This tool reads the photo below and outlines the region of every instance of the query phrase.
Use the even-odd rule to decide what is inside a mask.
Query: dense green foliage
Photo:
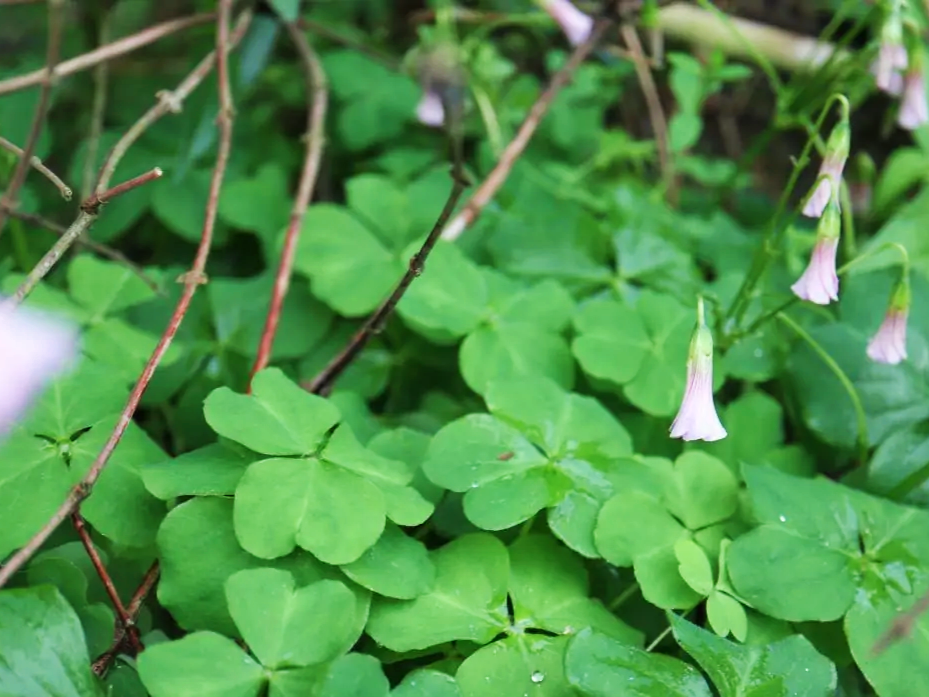
[[[893,621],[929,590],[929,189],[929,130],[923,125],[884,160],[874,181],[850,164],[845,177],[872,193],[866,205],[842,207],[839,302],[826,306],[800,301],[790,291],[823,234],[801,209],[834,125],[870,106],[882,9],[852,0],[827,4],[847,25],[826,37],[840,43],[854,33],[862,47],[843,63],[796,75],[779,74],[759,48],[750,61],[673,44],[657,76],[667,109],[671,176],[661,169],[657,142],[626,122],[648,118],[632,62],[604,48],[578,67],[493,199],[458,240],[441,239],[389,319],[324,396],[305,389],[392,291],[434,225],[452,187],[450,134],[416,121],[423,56],[451,41],[466,86],[459,142],[473,193],[571,49],[555,24],[530,0],[457,3],[479,18],[457,20],[451,4],[353,0],[301,3],[278,0],[259,13],[230,57],[235,127],[207,275],[125,434],[79,512],[125,605],[156,560],[161,574],[136,619],[143,651],[124,638],[117,612],[74,527],[66,520],[0,592],[0,695],[80,697],[619,697],[909,697],[929,693],[929,617],[914,617],[910,635],[882,651],[873,650]],[[172,313],[202,229],[217,146],[217,76],[213,71],[182,106],[147,129],[117,166],[114,184],[159,166],[166,175],[106,204],[89,237],[125,252],[146,274],[81,248],[61,261],[24,304],[57,312],[81,327],[82,358],[73,371],[51,383],[0,446],[0,559],[8,559],[46,524],[101,452]],[[172,89],[215,44],[212,20],[92,71],[61,78],[35,153],[77,191],[88,187],[108,150],[165,89]],[[301,17],[330,85],[323,166],[297,242],[293,274],[268,367],[251,377],[304,153],[308,98],[301,60],[281,22]],[[763,133],[745,132],[746,152],[778,130],[800,132],[808,150],[792,152],[802,183],[780,181],[773,197],[751,179],[752,156],[737,160],[709,144],[706,104],[767,73],[777,107]],[[668,433],[686,390],[699,299],[715,343],[711,389],[728,437],[711,442],[673,440]],[[103,25],[111,40],[155,23],[159,2],[95,2],[69,14],[61,51],[66,58],[92,50]],[[23,48],[0,56],[0,82],[44,65],[45,6],[0,7],[0,40]],[[0,291],[12,294],[56,237],[35,221],[13,216],[0,237]],[[912,288],[905,360],[893,366],[870,359],[867,350],[903,270]],[[37,86],[0,95],[0,136],[24,144],[39,95]],[[18,210],[68,222],[77,213],[38,172],[28,173]],[[93,136],[93,100],[106,90],[100,139]],[[853,137],[852,154],[883,145]],[[2,151],[7,180],[17,159]],[[96,676],[91,665],[103,655],[108,669]]]

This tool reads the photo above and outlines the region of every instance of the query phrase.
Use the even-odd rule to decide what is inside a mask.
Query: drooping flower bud
[[[439,127],[443,125],[445,119],[445,115],[441,97],[436,91],[431,90],[424,91],[416,110],[417,119],[424,125],[435,127]]]
[[[818,225],[816,242],[807,268],[798,280],[791,286],[791,290],[801,299],[821,305],[826,305],[838,299],[839,280],[836,271],[836,257],[841,225],[839,208],[837,202],[833,201],[826,209]]]
[[[447,42],[437,42],[425,48],[418,50],[415,57],[415,69],[422,86],[423,94],[416,110],[417,119],[426,126],[442,127],[449,116],[456,118],[460,116],[464,109],[465,77],[458,48],[454,44]],[[446,108],[451,110],[451,114],[446,114]]]
[[[690,344],[685,391],[680,409],[670,428],[670,436],[688,441],[698,440],[715,441],[725,438],[728,434],[719,419],[713,399],[713,340],[709,327],[705,324],[703,302],[702,297],[698,301],[698,322]]]
[[[843,109],[843,114],[839,121],[833,129],[826,144],[824,156],[818,174],[817,182],[814,186],[802,211],[805,216],[816,218],[820,217],[831,201],[838,203],[839,197],[839,190],[845,165],[849,155],[850,145],[850,130],[847,115]]]
[[[907,51],[903,43],[903,28],[901,10],[901,3],[897,0],[886,3],[886,17],[881,25],[879,50],[877,58],[871,66],[871,71],[874,76],[877,87],[881,90],[893,96],[899,96],[903,88],[903,80],[902,71],[906,70],[908,63]]]
[[[897,122],[900,127],[909,130],[914,130],[929,121],[929,107],[927,107],[927,98],[924,73],[921,64],[910,69],[905,76],[902,101],[899,110]]]
[[[23,415],[45,385],[69,367],[77,355],[78,345],[76,328],[38,312],[6,304],[0,298],[0,437],[6,434]]]
[[[904,271],[903,275],[893,290],[883,322],[867,346],[867,355],[873,361],[890,365],[895,365],[907,358],[906,339],[908,314],[911,300],[908,272]]]
[[[574,46],[581,44],[590,36],[594,23],[593,18],[583,12],[573,5],[570,0],[539,0],[542,7],[559,25],[570,43]]]

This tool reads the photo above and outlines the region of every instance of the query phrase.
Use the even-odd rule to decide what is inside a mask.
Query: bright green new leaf
[[[414,329],[446,331],[457,337],[470,333],[484,317],[488,301],[488,293],[484,277],[479,270],[456,245],[440,240],[429,256],[424,272],[410,287],[399,304],[397,310],[401,317]]]
[[[300,667],[332,660],[353,645],[359,635],[352,631],[355,614],[355,595],[343,583],[333,580],[321,580],[298,589],[292,573],[271,568],[241,570],[228,578],[225,587],[230,612],[247,645],[265,668]]]
[[[738,481],[728,468],[718,459],[698,451],[689,451],[678,457],[674,464],[670,476],[665,478],[666,486],[664,494],[668,509],[691,530],[695,531],[728,519],[736,512],[738,505]]]
[[[273,559],[287,555],[298,545],[328,564],[345,564],[356,560],[377,541],[384,529],[386,514],[386,503],[380,489],[365,478],[347,470],[317,459],[291,459],[273,458],[254,463],[248,468],[237,486],[235,496],[235,529],[237,538],[244,549],[261,559]]]
[[[716,589],[708,596],[706,604],[706,612],[708,621],[714,632],[721,637],[725,637],[730,633],[738,642],[744,642],[748,633],[747,615],[743,605],[726,593]]]
[[[481,648],[466,659],[457,670],[456,677],[462,697],[523,697],[528,694],[537,697],[562,697],[571,692],[564,670],[564,655],[567,644],[567,637],[553,638],[529,635],[517,635],[500,640]]]
[[[604,299],[597,299],[581,306],[573,321],[578,334],[572,345],[572,349],[584,371],[593,377],[623,385],[632,380],[637,374],[648,353],[648,337],[643,323],[635,309],[617,301]]]
[[[90,669],[90,660],[79,618],[56,588],[48,585],[40,585],[28,588],[4,590],[0,595],[0,694],[13,696],[26,695],[41,695],[45,697],[102,697],[100,685]]]
[[[355,582],[381,595],[401,599],[413,599],[433,589],[435,578],[435,567],[424,544],[408,536],[399,527],[389,523],[378,541],[355,561],[341,566],[342,571]]]
[[[695,591],[682,575],[679,560],[675,553],[675,545],[665,545],[636,556],[633,565],[635,577],[641,588],[643,597],[651,604],[663,609],[690,609],[702,600],[703,595]]]
[[[448,674],[428,669],[422,669],[411,671],[391,693],[391,697],[461,697],[461,693],[456,681],[453,677]]]
[[[599,514],[595,531],[595,539],[597,548],[604,558],[618,566],[629,566],[639,556],[660,548],[673,546],[677,540],[686,534],[685,528],[668,512],[657,498],[636,490],[618,492],[604,504]]]
[[[195,632],[175,641],[156,644],[147,648],[138,658],[138,670],[143,683],[153,697],[257,697],[267,679],[261,666],[257,663],[230,639],[211,632]]]
[[[515,621],[558,634],[571,634],[585,627],[591,627],[626,644],[641,645],[643,635],[621,621],[598,600],[588,597],[589,591],[587,573],[580,559],[549,536],[532,535],[516,541],[510,548],[511,567],[509,591],[513,604]]]
[[[831,697],[834,693],[837,681],[836,670],[832,663],[817,652],[807,639],[798,634],[766,646],[744,646],[730,642],[700,628],[681,618],[669,613],[674,636],[680,644],[698,663],[710,677],[722,697]]]
[[[674,554],[677,559],[680,575],[693,590],[702,596],[710,595],[714,587],[713,570],[709,559],[701,546],[689,538],[679,538],[674,545]]]
[[[486,533],[462,536],[430,554],[437,572],[432,591],[411,600],[395,600],[377,599],[372,607],[367,632],[379,643],[394,651],[405,651],[426,648],[448,641],[463,640],[487,643],[508,624],[506,599],[509,574],[509,560],[506,548],[495,538]]]
[[[181,496],[227,496],[233,494],[239,481],[248,467],[256,458],[254,453],[230,441],[208,445],[172,459],[149,463],[141,468],[141,475],[146,488],[159,499],[168,500]]]
[[[87,255],[81,255],[74,258],[68,267],[68,282],[71,296],[91,313],[91,322],[99,321],[106,315],[118,312],[132,306],[156,298],[155,292],[132,269],[114,262],[106,261]]]
[[[339,412],[329,401],[309,393],[291,381],[278,368],[267,368],[256,375],[253,381],[251,395],[237,394],[225,386],[213,391],[204,402],[204,413],[207,421],[216,432],[257,452],[272,455],[311,455],[318,449],[325,435],[339,420]]]
[[[586,628],[570,641],[565,658],[565,673],[570,684],[587,697],[615,697],[619,688],[623,697],[710,697],[711,693],[702,675],[696,669],[680,660],[667,656],[647,652],[591,630]]]

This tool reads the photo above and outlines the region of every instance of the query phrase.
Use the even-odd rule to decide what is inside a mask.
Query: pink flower
[[[568,0],[541,0],[542,5],[545,10],[560,26],[570,43],[575,46],[580,44],[587,40],[592,30],[594,22],[593,18],[578,9]]]
[[[418,120],[425,125],[433,127],[442,127],[445,117],[443,104],[440,95],[435,90],[425,90],[417,108],[416,112]]]
[[[908,67],[908,59],[905,47],[899,43],[881,43],[878,56],[871,67],[871,71],[874,76],[877,87],[881,90],[893,96],[899,96],[903,90],[903,77],[902,72]]]
[[[927,108],[927,100],[924,75],[922,69],[908,71],[905,78],[904,91],[897,122],[900,127],[909,130],[913,130],[929,121],[929,108]]]
[[[805,216],[819,219],[830,202],[838,200],[838,192],[849,153],[850,145],[850,135],[847,119],[843,118],[833,129],[826,144],[824,157],[818,172],[818,180],[802,211]]]
[[[820,235],[817,240],[808,266],[799,279],[791,286],[791,290],[801,299],[821,305],[827,305],[832,301],[838,300],[839,281],[836,272],[836,255],[839,238],[835,236],[826,236]]]
[[[698,326],[692,339],[687,365],[687,384],[680,409],[670,428],[670,436],[688,441],[698,440],[715,441],[725,438],[728,434],[719,419],[713,399],[713,340],[709,329],[703,321],[702,298],[698,306]]]
[[[39,313],[8,305],[0,305],[0,436],[8,432],[23,415],[34,399],[47,383],[68,368],[77,355],[78,339],[75,328]]]
[[[867,355],[872,361],[891,365],[895,365],[907,358],[906,339],[908,309],[897,310],[891,307],[886,314],[884,319],[877,332],[870,341],[867,347]]]

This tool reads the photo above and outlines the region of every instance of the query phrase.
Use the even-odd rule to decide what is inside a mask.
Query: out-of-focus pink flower
[[[442,100],[438,92],[431,90],[425,90],[416,110],[418,120],[425,125],[433,127],[440,127],[444,124],[445,115]]]
[[[893,96],[898,96],[902,93],[904,84],[903,73],[908,65],[908,59],[905,47],[899,43],[882,43],[879,49],[878,57],[871,66],[871,72],[874,76],[877,87],[881,90]]]
[[[909,130],[913,130],[929,121],[929,107],[927,107],[927,99],[924,74],[922,68],[907,72],[905,79],[903,95],[897,121],[900,127]]]
[[[6,434],[23,415],[46,384],[68,368],[76,358],[78,351],[78,335],[75,327],[37,312],[4,304],[4,299],[0,298],[0,436]]]
[[[908,270],[904,269],[902,278],[892,292],[888,308],[883,321],[875,335],[871,339],[867,347],[867,355],[872,361],[891,365],[895,365],[907,358],[906,340],[907,330],[907,323],[911,297],[908,274]]]
[[[670,436],[688,441],[700,440],[709,441],[716,441],[727,437],[727,431],[720,422],[713,399],[713,342],[711,333],[703,319],[702,298],[698,306],[698,326],[692,338],[687,365],[687,381],[681,407],[670,428]]]
[[[839,237],[839,213],[837,205],[832,204],[826,211],[820,224],[817,239],[807,268],[798,280],[791,286],[791,290],[801,299],[821,305],[826,305],[838,299],[839,282],[836,271],[836,256]]]
[[[833,129],[827,142],[823,159],[818,174],[818,180],[802,211],[805,216],[816,218],[822,217],[823,212],[832,201],[838,201],[838,193],[850,148],[850,133],[847,121],[844,117]]]
[[[576,46],[587,40],[591,33],[594,23],[593,18],[583,12],[573,5],[570,0],[541,0],[542,7],[560,26],[570,43]]]
[[[906,339],[908,311],[889,310],[877,332],[870,341],[867,347],[867,355],[872,361],[891,365],[895,365],[907,358]]]

